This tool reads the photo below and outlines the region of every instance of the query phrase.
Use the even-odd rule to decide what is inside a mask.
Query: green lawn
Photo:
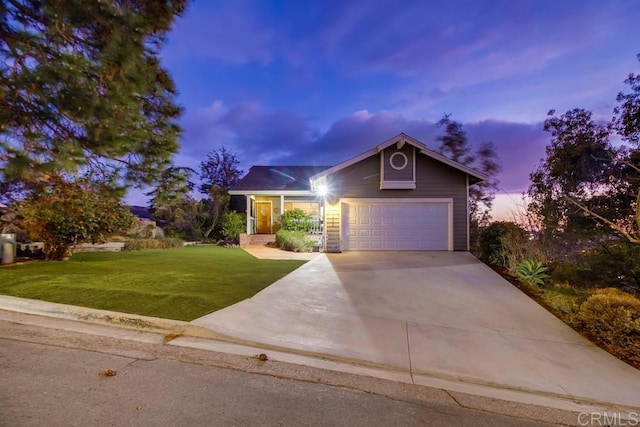
[[[305,261],[258,260],[240,249],[230,249],[214,246],[194,246],[183,248],[134,252],[100,253],[81,253],[73,255],[69,262],[36,262],[19,265],[0,267],[0,294],[143,315],[189,321],[238,302],[251,296],[302,265]]]

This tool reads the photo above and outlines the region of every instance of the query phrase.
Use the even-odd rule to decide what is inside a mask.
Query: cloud
[[[324,133],[313,127],[313,120],[286,111],[274,112],[266,111],[255,103],[244,103],[228,107],[216,100],[209,107],[195,110],[184,118],[185,135],[179,159],[195,169],[200,160],[212,149],[224,146],[236,152],[244,170],[253,165],[333,165],[353,157],[398,134],[403,132],[425,143],[430,149],[437,149],[436,137],[443,132],[433,121],[410,119],[397,113],[385,112],[372,113],[366,110],[361,110],[335,121]],[[494,142],[502,165],[502,171],[499,176],[501,188],[507,192],[520,192],[528,187],[529,175],[543,156],[548,137],[542,130],[542,123],[530,124],[491,120],[463,124],[470,143],[475,147],[486,141]]]
[[[335,164],[357,155],[402,132],[419,140],[432,149],[437,149],[439,144],[435,138],[443,132],[434,122],[423,120],[413,120],[400,115],[387,112],[372,114],[366,111],[359,111],[348,117],[343,118],[335,122],[330,129],[306,148],[308,151],[312,146],[313,164]],[[545,148],[548,143],[548,136],[542,129],[542,123],[527,124],[493,120],[471,123],[463,123],[470,144],[476,149],[482,142],[491,142],[495,145],[502,168],[498,177],[501,191],[512,193],[518,193],[527,189],[529,184],[529,175],[545,155]],[[304,152],[293,152],[298,160],[304,160]]]
[[[308,148],[313,148],[315,164],[325,164],[329,165],[336,164],[370,149],[374,146],[402,132],[409,134],[424,141],[432,139],[434,134],[434,123],[417,120],[410,120],[398,114],[383,112],[373,114],[365,110],[360,110],[349,116],[340,119],[333,123],[327,132],[318,137]],[[295,155],[300,158],[305,154],[298,151]]]
[[[548,140],[539,123],[551,107],[561,112],[577,106],[593,110],[598,117],[609,118],[617,91],[626,89],[622,81],[629,72],[637,72],[636,49],[628,41],[640,38],[640,11],[634,2],[536,1],[499,0],[406,2],[401,5],[396,1],[327,0],[320,2],[193,1],[170,35],[162,60],[175,78],[186,113],[180,122],[185,130],[177,162],[194,168],[214,148],[224,146],[237,152],[244,170],[253,164],[334,164],[347,159],[402,131],[433,147],[440,131],[434,123],[445,113],[453,113],[452,119],[464,122],[471,142],[494,141],[502,160],[501,186],[509,191],[520,192],[528,186],[528,175],[543,155]]]
[[[223,146],[236,152],[245,170],[253,164],[272,164],[278,159],[290,159],[293,152],[311,141],[313,133],[308,120],[293,113],[264,111],[258,103],[247,102],[228,107],[219,100],[215,100],[209,107],[189,110],[182,121],[184,132],[181,151],[184,160],[194,167],[212,150]]]
[[[206,107],[189,110],[182,120],[184,131],[180,151],[173,160],[176,165],[190,167],[197,171],[199,164],[209,151],[223,146],[237,153],[241,168],[246,172],[251,165],[334,165],[355,156],[396,135],[403,132],[419,140],[432,149],[436,149],[438,145],[436,138],[443,131],[432,121],[411,119],[399,114],[385,111],[374,113],[362,109],[337,120],[323,133],[314,126],[313,119],[284,111],[267,111],[256,103],[244,103],[228,106],[218,99]],[[494,120],[485,120],[479,122],[463,123],[470,143],[476,147],[482,142],[490,141],[495,144],[503,167],[499,177],[501,190],[507,193],[519,193],[527,189],[529,174],[543,156],[548,137],[542,130],[541,123],[534,124],[518,123]],[[146,204],[138,195],[129,197],[134,204]]]

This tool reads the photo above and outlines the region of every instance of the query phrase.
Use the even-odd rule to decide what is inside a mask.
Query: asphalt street
[[[95,334],[70,330],[64,323],[44,320],[25,322],[28,316],[18,315],[12,322],[10,314],[4,313],[0,325],[0,426],[127,426],[274,425],[425,426],[520,426],[576,424],[576,414],[532,406],[474,401],[472,397],[424,387],[259,359],[165,345],[166,336],[147,333],[128,339],[110,337],[103,329]]]

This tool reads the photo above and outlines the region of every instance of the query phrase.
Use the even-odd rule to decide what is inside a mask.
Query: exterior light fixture
[[[328,187],[325,185],[318,185],[317,190],[317,192],[319,196],[324,197],[328,194]]]

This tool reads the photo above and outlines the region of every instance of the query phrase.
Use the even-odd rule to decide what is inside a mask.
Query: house
[[[322,234],[323,249],[328,252],[338,252],[352,250],[426,250],[467,251],[469,247],[469,224],[468,187],[487,179],[486,175],[430,150],[421,142],[405,134],[400,134],[363,153],[332,167],[282,166],[255,166],[229,191],[232,196],[246,198],[247,234],[272,234],[278,226],[282,211],[300,207],[318,221],[316,231]]]

